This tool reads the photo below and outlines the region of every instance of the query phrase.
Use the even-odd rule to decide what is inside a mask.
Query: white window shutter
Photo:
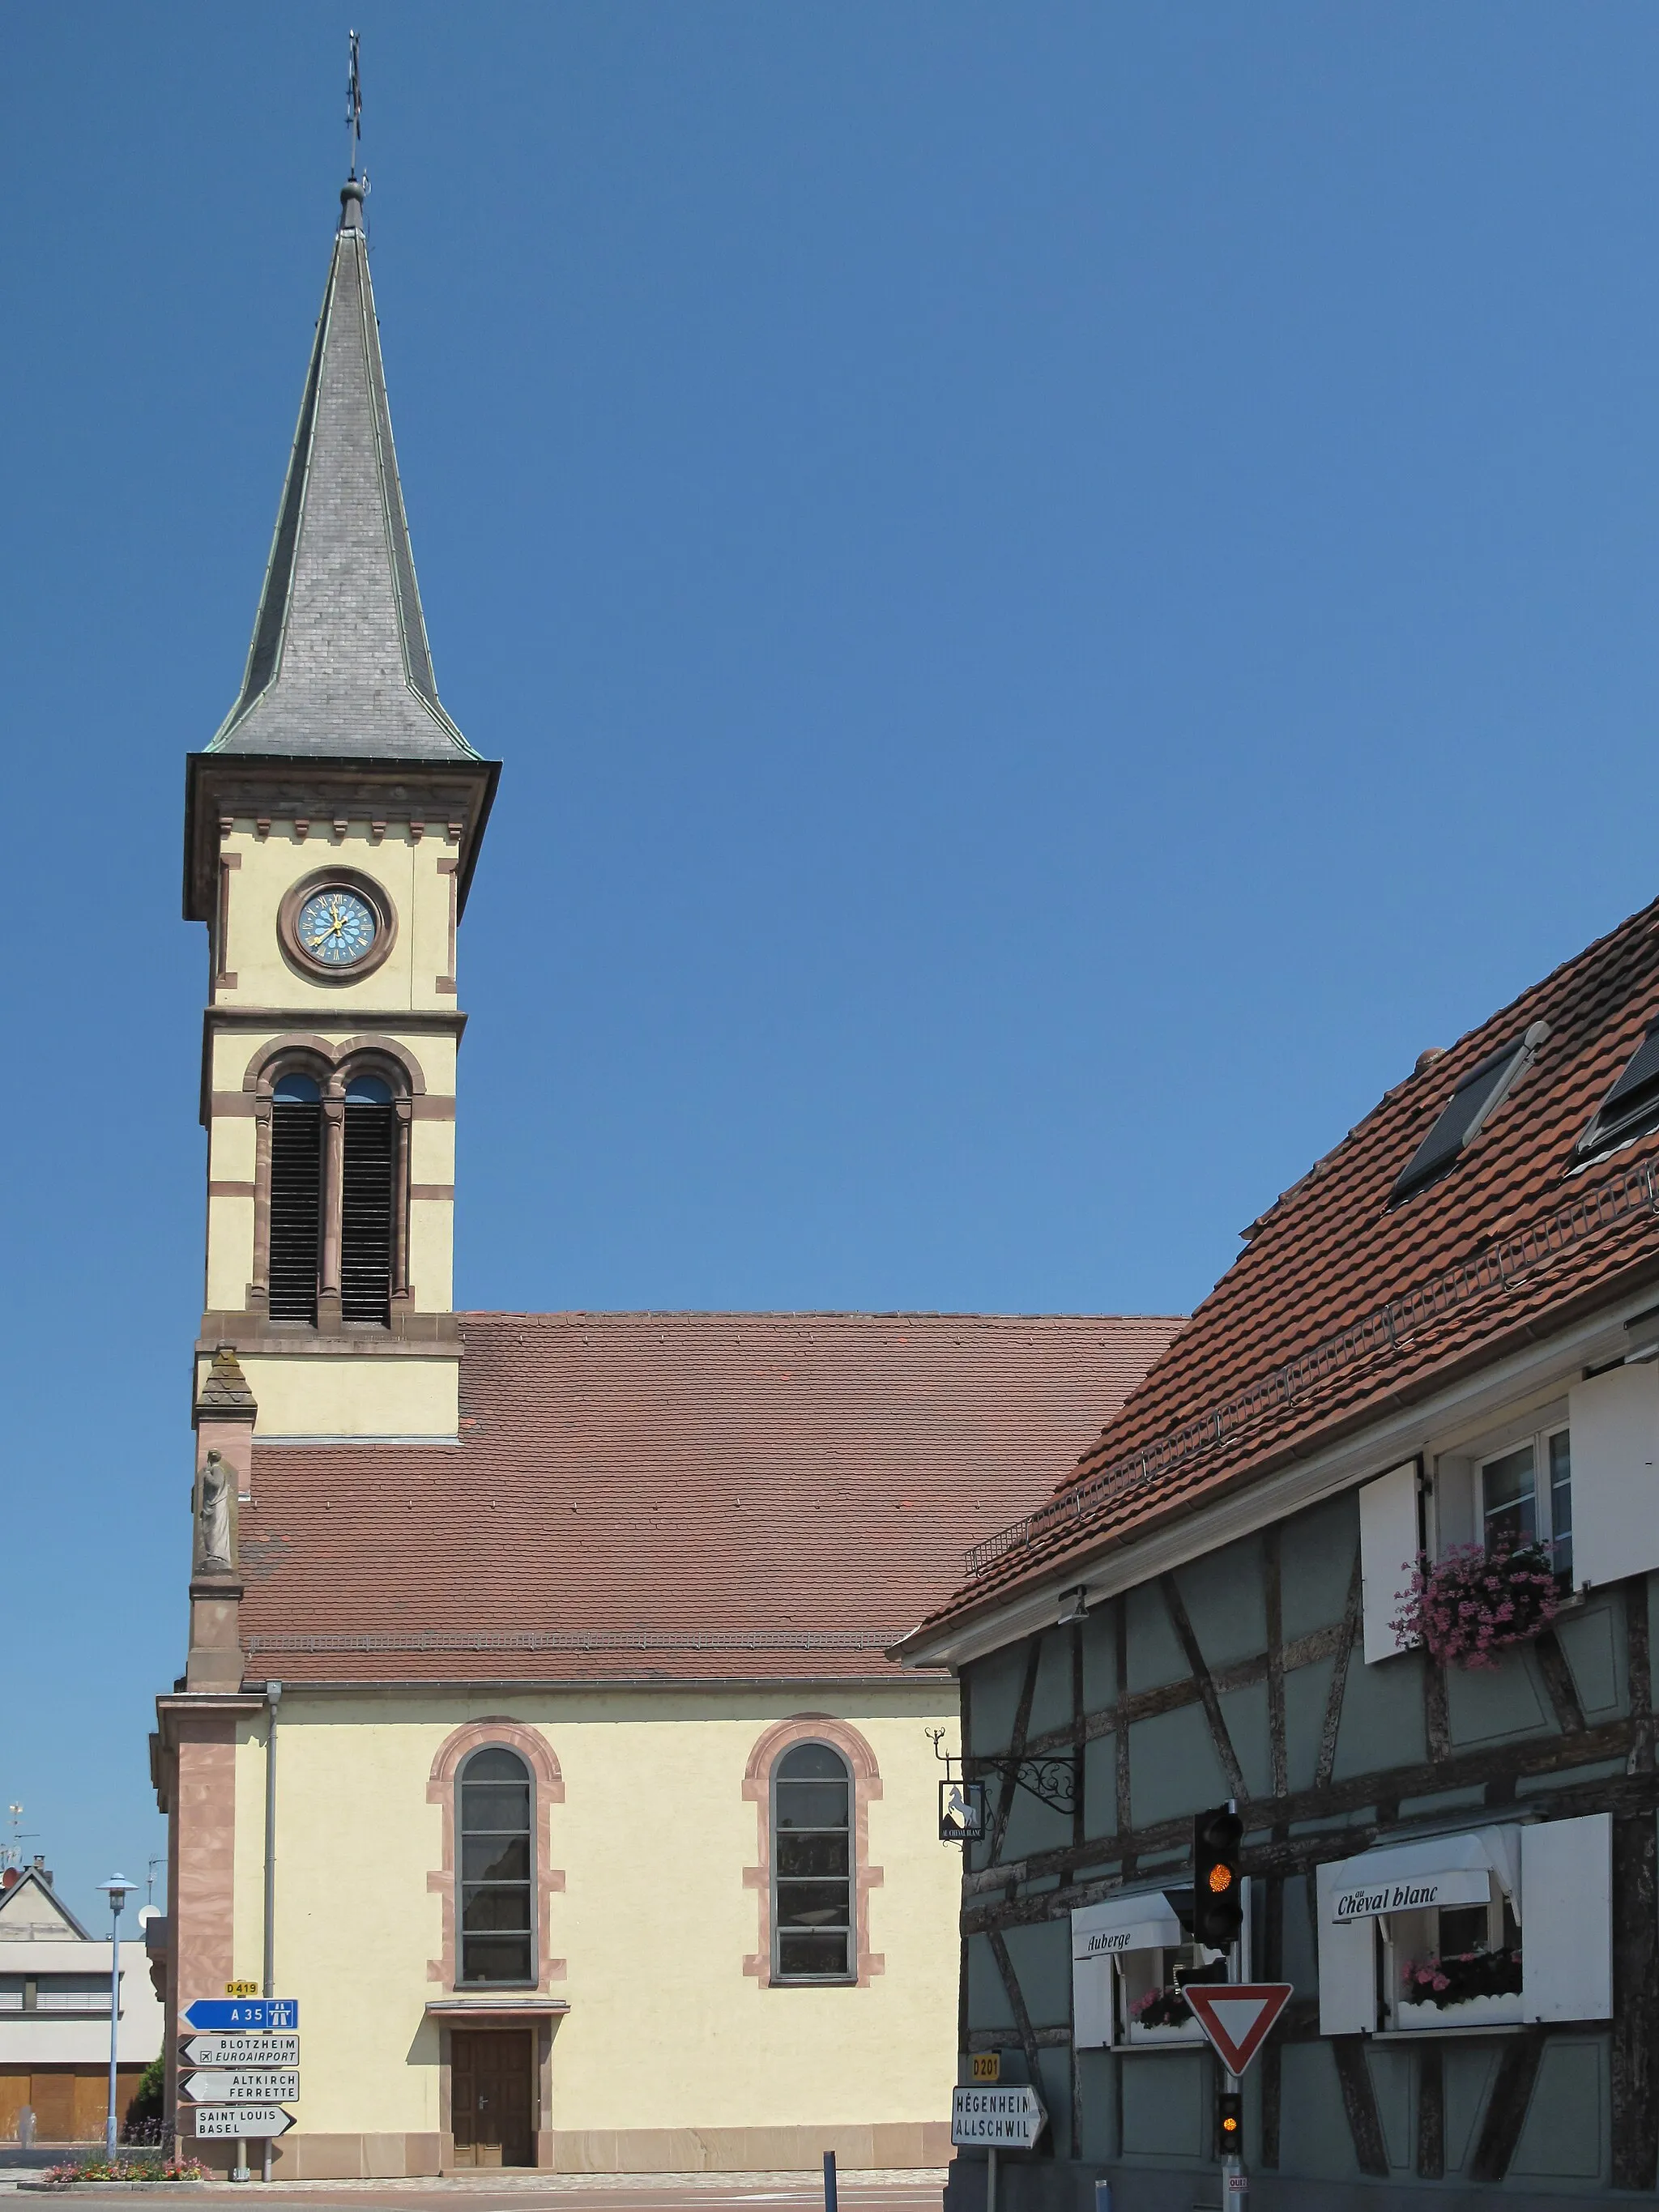
[[[1650,1361],[1613,1368],[1575,1387],[1570,1393],[1574,1580],[1602,1584],[1659,1567],[1659,1363]]]
[[[1606,1814],[1526,1826],[1521,1830],[1523,2016],[1530,2021],[1602,2020],[1612,2016],[1612,1815]]]
[[[1073,2044],[1078,2048],[1109,2048],[1113,2039],[1113,1960],[1109,1955],[1073,1959]]]
[[[1344,1862],[1322,1864],[1316,1870],[1317,1934],[1321,2034],[1334,2035],[1374,2032],[1376,2026],[1376,1921],[1369,1917],[1339,1926],[1332,1923],[1329,1916],[1330,1899],[1343,1874]]]
[[[1363,1599],[1364,1657],[1368,1665],[1409,1647],[1391,1626],[1420,1550],[1418,1469],[1414,1460],[1360,1487],[1358,1495]]]

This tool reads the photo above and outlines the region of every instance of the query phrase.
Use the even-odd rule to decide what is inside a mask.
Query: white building
[[[0,1885],[0,2140],[16,2140],[19,2112],[27,2106],[34,2112],[36,2140],[44,2143],[101,2141],[106,2112],[112,1945],[92,1937],[55,1893],[43,1861],[38,1858],[27,1869],[5,1868]],[[161,2052],[163,2011],[153,1989],[143,1935],[120,1944],[117,2104],[122,2115],[145,2067]]]

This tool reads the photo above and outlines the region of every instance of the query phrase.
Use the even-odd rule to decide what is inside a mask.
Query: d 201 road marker
[[[1212,2047],[1231,2075],[1241,2075],[1249,2068],[1294,1990],[1289,1984],[1196,1984],[1190,1981],[1182,1984],[1182,1993]]]

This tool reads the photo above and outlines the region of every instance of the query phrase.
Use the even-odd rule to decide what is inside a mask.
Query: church
[[[186,764],[184,913],[208,932],[200,1113],[207,1133],[205,1300],[194,1352],[195,1464],[185,1669],[158,1702],[152,1773],[170,1831],[168,1915],[149,1933],[165,1993],[169,2103],[181,2144],[213,2168],[295,2179],[429,2175],[480,2165],[611,2172],[693,2170],[942,2166],[957,2062],[959,1855],[940,1839],[938,1749],[957,1749],[958,1692],[947,1669],[903,1669],[886,1652],[957,1583],[963,1551],[1032,1506],[1116,1408],[1176,1332],[1173,1318],[850,1313],[458,1313],[452,1298],[462,924],[501,768],[465,739],[437,693],[395,459],[359,183],[347,182],[243,680],[224,725]],[[258,1990],[297,2005],[301,2059],[284,2132],[237,2142],[202,2121],[179,2052],[191,2004]]]

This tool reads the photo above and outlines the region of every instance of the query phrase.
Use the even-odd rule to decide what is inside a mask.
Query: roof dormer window
[[[1650,1025],[1644,1039],[1606,1096],[1576,1148],[1581,1158],[1626,1142],[1659,1125],[1659,1018]]]
[[[1446,1174],[1534,1060],[1537,1048],[1549,1034],[1547,1024],[1535,1021],[1521,1038],[1486,1058],[1463,1078],[1390,1190],[1389,1206],[1396,1206]]]

